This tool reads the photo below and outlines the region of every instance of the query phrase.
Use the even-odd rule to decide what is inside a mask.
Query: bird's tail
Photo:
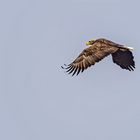
[[[124,47],[132,51],[133,50],[135,49],[131,47],[126,47],[128,46]]]

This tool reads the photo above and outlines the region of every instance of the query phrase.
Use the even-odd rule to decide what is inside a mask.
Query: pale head
[[[96,40],[94,39],[91,40],[87,42],[86,43],[87,46],[93,45],[94,44]]]

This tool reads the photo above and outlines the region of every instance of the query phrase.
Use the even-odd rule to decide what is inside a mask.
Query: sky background
[[[140,15],[139,0],[127,1],[129,0],[57,0],[2,0],[0,3],[0,60],[1,67],[0,72],[0,138],[2,140],[133,140],[140,140],[140,73]],[[60,66],[65,63],[68,64],[86,47],[85,42],[91,39],[102,37],[106,38],[118,43],[123,44],[134,48],[133,55],[134,53],[136,64],[136,68],[134,72],[130,72],[122,69],[118,66],[113,64],[111,56],[108,57],[78,76],[72,77],[64,72]]]

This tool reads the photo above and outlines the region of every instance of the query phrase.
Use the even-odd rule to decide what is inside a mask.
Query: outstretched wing
[[[72,73],[72,75],[77,74],[77,75],[81,72],[82,72],[86,69],[92,65],[93,65],[97,62],[98,62],[105,57],[118,49],[118,48],[107,46],[103,46],[98,44],[94,44],[94,45],[88,48],[83,50],[79,56],[70,64],[68,65],[64,65],[66,66],[65,68],[63,67],[61,68],[68,70],[65,72],[68,72],[68,74]],[[99,45],[97,46],[95,45]]]
[[[122,50],[124,51],[120,50],[119,50],[112,54],[112,56],[113,62],[120,66],[122,69],[126,69],[130,71],[133,71],[135,67],[134,57],[133,56],[132,52],[127,49],[128,50]]]

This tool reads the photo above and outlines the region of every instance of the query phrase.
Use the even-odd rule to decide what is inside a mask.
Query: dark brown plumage
[[[135,67],[135,63],[133,59],[134,59],[133,55],[131,51],[131,48],[127,47],[122,46],[124,45],[120,45],[106,39],[100,38],[102,39],[92,40],[86,43],[89,47],[83,50],[80,54],[73,62],[68,65],[64,65],[66,66],[61,68],[66,69],[66,72],[68,72],[68,74],[72,73],[72,75],[78,74],[97,62],[98,62],[108,55],[112,54],[112,56],[113,62],[120,66],[123,69],[130,70],[128,71],[133,71]]]

